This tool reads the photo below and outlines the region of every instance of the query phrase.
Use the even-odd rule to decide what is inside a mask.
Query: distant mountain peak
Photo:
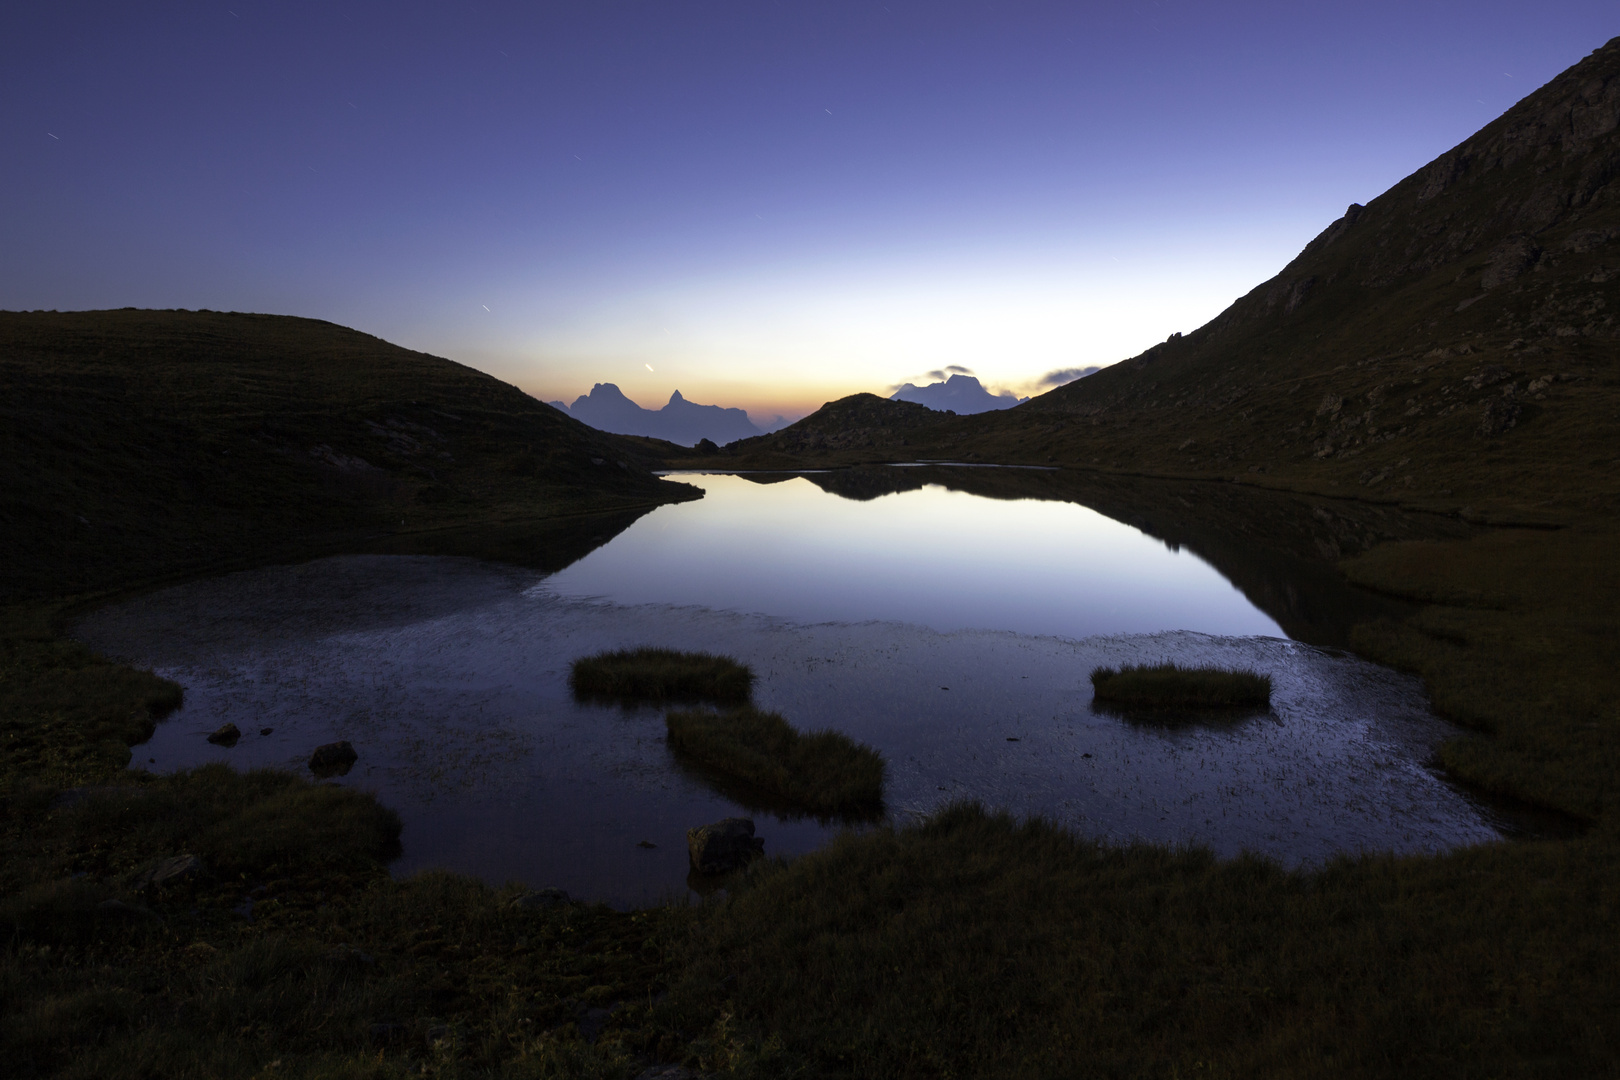
[[[1010,393],[995,395],[986,390],[976,376],[952,373],[946,380],[919,387],[911,383],[906,383],[893,393],[890,399],[915,403],[942,412],[953,412],[964,415],[1009,408],[1022,402]]]
[[[613,383],[596,383],[588,395],[582,395],[566,410],[577,419],[600,430],[619,434],[649,436],[689,446],[705,439],[722,444],[762,434],[743,409],[693,403],[675,389],[664,408],[657,410],[645,409],[630,399]]]

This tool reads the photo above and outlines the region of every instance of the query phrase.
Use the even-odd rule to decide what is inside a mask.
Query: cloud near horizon
[[[1081,368],[1069,368],[1057,369],[1050,371],[1041,377],[1035,384],[1038,388],[1048,389],[1060,386],[1097,372],[1101,368],[1095,364]]]

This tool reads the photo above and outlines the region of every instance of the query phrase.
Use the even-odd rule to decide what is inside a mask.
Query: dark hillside
[[[806,461],[852,463],[891,459],[915,440],[930,437],[923,434],[954,418],[953,413],[943,413],[915,403],[884,398],[862,392],[823,405],[820,410],[777,432],[733,442],[714,455],[698,455],[701,461],[725,468],[760,468]],[[671,456],[670,464],[688,464]]]
[[[132,310],[76,313],[0,313],[0,530],[8,556],[0,571],[0,596],[57,595],[180,573],[275,552],[489,519],[537,518],[648,506],[691,492],[652,476],[639,449],[575,421],[486,374],[326,322],[281,316]]]
[[[874,419],[878,399],[863,394],[828,407],[777,435],[739,442],[706,463],[739,467],[783,467],[929,458],[1047,464],[1178,477],[1219,478],[1400,502],[1434,510],[1472,509],[1487,519],[1564,519],[1620,509],[1620,327],[1615,322],[1620,250],[1620,38],[1551,81],[1468,140],[1364,206],[1353,205],[1282,270],[1203,327],[1012,409],[958,418],[931,415],[927,424]],[[837,407],[867,398],[861,416]]]
[[[1188,475],[1225,475],[1419,502],[1508,512],[1607,513],[1620,507],[1620,329],[1615,320],[1620,250],[1620,38],[1573,66],[1457,147],[1364,206],[1353,205],[1282,270],[1203,327],[1007,412],[968,418],[944,428],[936,452],[974,450],[989,458]]]

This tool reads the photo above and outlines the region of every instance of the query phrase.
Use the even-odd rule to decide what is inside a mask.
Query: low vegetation
[[[1096,700],[1126,705],[1224,708],[1268,706],[1272,688],[1270,676],[1248,670],[1236,670],[1210,666],[1178,666],[1172,662],[1153,665],[1124,666],[1120,668],[1098,667],[1090,673]]]
[[[730,658],[704,652],[686,652],[662,648],[647,647],[627,650],[610,651],[574,660],[570,673],[570,687],[579,697],[654,702],[705,700],[723,703],[741,703],[749,699],[755,677],[750,668]]]
[[[1379,619],[1359,626],[1351,639],[1361,654],[1423,676],[1437,711],[1476,732],[1444,743],[1438,756],[1450,773],[1473,785],[1620,830],[1620,590],[1620,534],[1605,522],[1554,531],[1523,529],[1493,531],[1466,541],[1388,544],[1342,564],[1350,580],[1422,604],[1408,619]]]
[[[754,1052],[808,1065],[803,1075],[870,1077],[1126,1077],[1561,1076],[1606,1074],[1620,1061],[1612,1020],[1620,1006],[1613,904],[1620,895],[1620,869],[1610,841],[1485,846],[1438,857],[1344,856],[1321,868],[1289,872],[1261,858],[1216,859],[1206,851],[1092,843],[1063,828],[958,804],[917,825],[849,834],[798,860],[759,863],[712,916],[698,921],[671,990],[672,1024],[691,1027],[722,1013],[755,1039]]]
[[[815,814],[867,814],[881,808],[885,763],[876,751],[830,729],[802,735],[779,715],[747,706],[724,712],[705,710],[672,711],[666,716],[669,744],[678,752]]]
[[[7,798],[3,813],[4,899],[0,901],[0,1034],[9,1076],[166,1077],[501,1075],[558,1077],[627,1076],[637,1060],[658,1054],[661,1032],[648,1023],[649,1002],[664,986],[667,946],[691,915],[677,908],[627,915],[592,905],[516,905],[520,893],[437,872],[392,882],[383,866],[399,832],[399,820],[364,794],[267,771],[241,774],[213,766],[169,777],[139,777],[68,806],[41,789]],[[198,869],[175,881],[139,890],[137,871],[178,853],[198,855]]]

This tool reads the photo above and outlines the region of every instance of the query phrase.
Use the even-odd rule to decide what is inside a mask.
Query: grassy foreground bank
[[[0,708],[7,738],[0,892],[0,1040],[13,1073],[28,1076],[636,1076],[656,1060],[732,1076],[1562,1076],[1612,1073],[1620,1061],[1612,1017],[1620,1014],[1620,855],[1603,758],[1591,741],[1564,746],[1551,722],[1582,694],[1600,725],[1603,713],[1606,607],[1595,594],[1584,609],[1596,622],[1559,621],[1558,566],[1584,571],[1576,593],[1605,588],[1602,539],[1552,533],[1489,534],[1474,547],[1391,546],[1349,569],[1393,586],[1397,569],[1444,601],[1411,623],[1469,612],[1497,633],[1435,637],[1404,623],[1379,630],[1396,646],[1414,636],[1440,650],[1419,656],[1436,687],[1474,685],[1478,672],[1515,662],[1517,696],[1484,682],[1473,700],[1501,733],[1463,742],[1508,773],[1501,786],[1557,805],[1578,791],[1595,824],[1578,840],[1494,845],[1437,858],[1347,857],[1312,873],[1153,847],[1108,847],[962,805],[920,825],[847,836],[822,853],[756,865],[728,899],[700,908],[621,912],[575,904],[513,905],[519,894],[440,874],[393,882],[384,868],[398,822],[368,797],[290,777],[209,769],[164,778],[123,771],[126,748],[173,699],[172,686],[98,659],[50,634],[48,622],[14,617],[5,639]],[[134,890],[132,874],[178,853],[200,856],[199,875],[158,890]],[[1488,580],[1521,581],[1514,595],[1485,590]],[[62,788],[114,787],[64,802]]]
[[[634,1077],[651,1062],[683,1060],[720,1075],[1033,1076],[1591,1075],[1612,1072],[1620,1058],[1612,1018],[1620,1013],[1620,854],[1600,740],[1614,734],[1601,670],[1608,608],[1593,594],[1590,623],[1560,623],[1556,574],[1587,542],[1595,563],[1574,592],[1605,588],[1601,537],[1515,532],[1454,551],[1395,547],[1350,569],[1357,576],[1405,571],[1489,630],[1434,638],[1404,623],[1382,630],[1397,645],[1414,634],[1438,650],[1422,657],[1438,690],[1515,662],[1517,697],[1480,683],[1479,705],[1504,733],[1470,740],[1518,792],[1597,811],[1581,839],[1491,846],[1437,858],[1347,857],[1317,872],[1286,873],[1260,860],[1218,861],[1196,852],[1097,847],[1064,831],[959,807],[924,825],[847,837],[820,854],[757,866],[730,899],[702,908],[621,913],[583,905],[511,906],[516,894],[438,874],[395,883],[383,868],[393,835],[389,814],[366,797],[292,778],[212,770],[161,778],[123,771],[127,747],[172,700],[173,689],[55,638],[47,622],[14,617],[6,634],[0,710],[6,732],[0,1042],[18,1076],[445,1075]],[[1547,574],[1512,596],[1486,592],[1467,566],[1500,566],[1502,545]],[[168,889],[133,891],[131,873],[179,853],[199,855],[204,871]],[[1553,723],[1576,700],[1587,699],[1589,740],[1564,746]],[[63,804],[63,787],[117,787],[118,791]]]

